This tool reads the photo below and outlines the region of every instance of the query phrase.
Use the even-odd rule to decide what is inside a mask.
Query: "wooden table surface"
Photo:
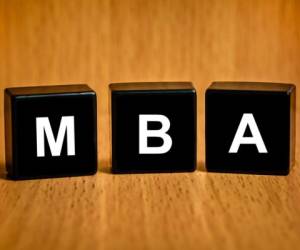
[[[266,176],[206,173],[204,163],[204,91],[213,80],[233,80],[291,82],[300,87],[300,0],[253,0],[249,1],[237,0],[212,1],[188,0],[99,0],[0,0],[0,103],[3,103],[3,88],[12,86],[87,83],[98,93],[99,172],[93,176],[23,181],[13,181],[5,179],[4,128],[3,108],[0,112],[0,249],[8,250],[13,249],[57,249],[220,249],[236,250],[247,249],[297,249],[300,245],[300,198],[299,133],[297,133],[296,163],[289,176]],[[166,174],[114,175],[110,173],[110,136],[108,101],[108,83],[113,82],[140,81],[192,81],[198,91],[198,170],[192,173]],[[297,127],[299,127],[300,106],[297,102]]]

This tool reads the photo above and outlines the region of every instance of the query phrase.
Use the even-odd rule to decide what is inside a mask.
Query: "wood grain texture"
[[[98,98],[99,171],[95,176],[13,182],[5,179],[4,162],[4,126],[3,109],[0,110],[0,250],[15,249],[139,249],[297,249],[300,243],[300,207],[299,132],[297,136],[296,164],[288,177],[206,173],[204,167],[204,91],[212,81],[270,81],[295,83],[300,89],[300,2],[296,0],[226,0],[222,1],[178,0],[72,0],[0,0],[0,84],[1,88],[0,103],[3,103],[3,91],[4,87],[87,82],[97,92]],[[198,92],[198,156],[199,170],[193,173],[130,175],[113,175],[109,173],[110,151],[108,96],[108,83],[113,82],[150,81],[174,81],[192,81]],[[297,127],[299,127],[300,106],[297,102]]]

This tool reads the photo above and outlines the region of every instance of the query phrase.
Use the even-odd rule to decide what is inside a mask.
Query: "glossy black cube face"
[[[7,169],[9,178],[16,179],[47,178],[49,177],[72,176],[94,174],[97,169],[97,133],[96,94],[86,85],[68,85],[66,86],[57,86],[12,88],[6,89],[5,94],[6,161]]]
[[[288,174],[290,167],[293,163],[294,159],[295,99],[295,86],[290,84],[262,83],[241,83],[215,82],[206,91],[206,167],[208,171],[229,172],[284,175]]]
[[[115,173],[129,173],[133,172],[137,173],[154,172],[173,172],[194,171],[196,167],[196,93],[191,83],[130,83],[126,84],[110,84],[112,98],[111,102],[112,108],[112,171]]]

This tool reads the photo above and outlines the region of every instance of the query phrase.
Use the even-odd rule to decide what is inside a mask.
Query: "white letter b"
[[[168,152],[171,148],[172,144],[172,140],[170,136],[166,133],[169,130],[170,126],[170,122],[169,120],[166,116],[162,115],[139,115],[139,154],[163,154]],[[157,147],[148,147],[148,137],[158,137],[162,139],[163,140],[163,144],[161,146]],[[160,122],[162,125],[161,129],[157,130],[148,130],[148,125],[147,127],[148,122]]]

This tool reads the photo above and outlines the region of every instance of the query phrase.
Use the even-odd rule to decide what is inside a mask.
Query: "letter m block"
[[[66,85],[64,86],[26,87],[18,88],[9,88],[5,90],[5,122],[6,156],[6,164],[8,176],[13,179],[23,179],[53,177],[82,175],[86,175],[95,173],[97,168],[97,147],[96,94],[86,85]]]

